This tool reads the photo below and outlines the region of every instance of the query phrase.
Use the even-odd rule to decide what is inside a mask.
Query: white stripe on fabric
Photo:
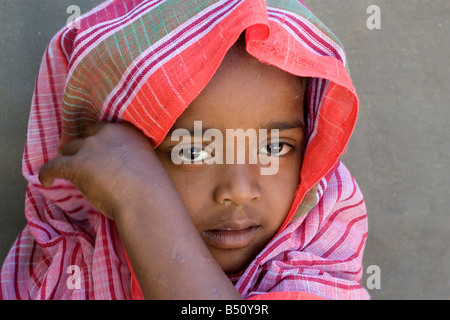
[[[306,19],[292,12],[285,11],[280,9],[268,8],[269,16],[269,20],[275,22],[279,24],[295,38],[298,42],[302,44],[315,54],[323,55],[317,51],[302,40],[296,33],[300,33],[304,36],[308,38],[312,43],[326,53],[327,56],[336,56],[331,50],[315,39],[307,32],[302,28],[298,21],[300,21],[308,27],[315,35],[319,37],[332,47],[340,55],[335,57],[341,60],[346,66],[345,54],[342,48],[331,39],[318,29],[316,26]],[[297,27],[295,30],[283,23],[280,22],[284,20],[289,20],[293,25]],[[293,16],[297,21],[289,17]]]

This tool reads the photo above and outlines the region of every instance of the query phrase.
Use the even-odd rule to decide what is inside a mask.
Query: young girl
[[[44,57],[35,90],[22,170],[29,183],[26,198],[27,226],[17,239],[2,268],[0,294],[3,299],[308,299],[363,299],[369,296],[360,285],[362,256],[367,233],[367,222],[363,198],[355,181],[339,159],[345,149],[356,122],[358,100],[347,71],[344,53],[338,41],[302,3],[297,1],[144,1],[117,0],[106,2],[82,17],[79,29],[64,28],[53,38]],[[239,162],[231,155],[243,151],[245,161]],[[270,174],[261,174],[269,165],[277,169]],[[211,161],[221,156],[224,162]]]

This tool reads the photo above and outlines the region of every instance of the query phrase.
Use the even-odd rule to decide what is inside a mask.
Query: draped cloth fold
[[[137,299],[142,297],[113,222],[96,212],[73,185],[60,179],[49,189],[43,189],[38,179],[39,168],[47,161],[58,156],[58,150],[68,142],[82,135],[86,125],[93,121],[130,122],[148,136],[156,148],[176,120],[211,79],[228,50],[245,31],[247,52],[260,60],[298,76],[310,78],[307,94],[308,104],[307,145],[298,188],[292,207],[278,233],[242,273],[228,276],[244,298],[253,299],[285,298],[366,299],[370,297],[361,284],[363,251],[367,235],[367,219],[363,196],[355,180],[340,160],[355,126],[358,112],[358,98],[349,75],[344,51],[339,41],[313,13],[300,1],[231,0],[227,1],[109,0],[82,16],[79,29],[66,26],[53,37],[43,57],[34,92],[23,159],[23,175],[28,181],[25,208],[27,224],[11,248],[0,273],[0,299]]]

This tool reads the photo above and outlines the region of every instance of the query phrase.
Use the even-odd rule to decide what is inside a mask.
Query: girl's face
[[[158,156],[168,172],[183,200],[195,226],[204,242],[216,260],[227,273],[238,272],[251,262],[277,232],[289,211],[299,184],[299,179],[302,160],[305,131],[303,104],[304,89],[300,78],[263,63],[248,55],[242,45],[238,42],[227,54],[215,75],[202,92],[178,119],[171,130],[182,128],[194,132],[194,121],[200,121],[203,129],[215,129],[220,131],[225,139],[227,129],[257,132],[258,141],[247,141],[245,145],[231,144],[229,140],[223,142],[223,150],[210,150],[206,147],[211,144],[210,140],[201,142],[197,141],[193,134],[187,138],[192,143],[185,146],[173,156],[172,151],[180,143],[180,139],[173,139],[170,132],[157,149]],[[243,164],[223,157],[223,163],[206,163],[213,153],[238,154],[238,148],[245,148],[246,159]],[[261,175],[261,168],[267,167],[267,160],[273,160],[272,165],[276,164],[278,169],[275,174]],[[278,142],[274,141],[270,129],[279,129]],[[249,161],[253,150],[260,161]],[[259,136],[259,129],[267,129],[267,137]],[[181,165],[174,162],[174,156],[184,161]],[[202,145],[194,146],[194,141]],[[196,164],[188,162],[196,159]]]

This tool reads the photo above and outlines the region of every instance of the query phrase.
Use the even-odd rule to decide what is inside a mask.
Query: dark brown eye
[[[260,149],[260,154],[270,156],[281,156],[287,154],[292,148],[292,147],[285,143],[270,143],[272,144],[268,144]]]
[[[179,157],[183,160],[181,161],[188,162],[201,161],[209,157],[209,154],[204,150],[200,148],[191,147],[187,147],[182,149],[181,149],[179,153]]]

